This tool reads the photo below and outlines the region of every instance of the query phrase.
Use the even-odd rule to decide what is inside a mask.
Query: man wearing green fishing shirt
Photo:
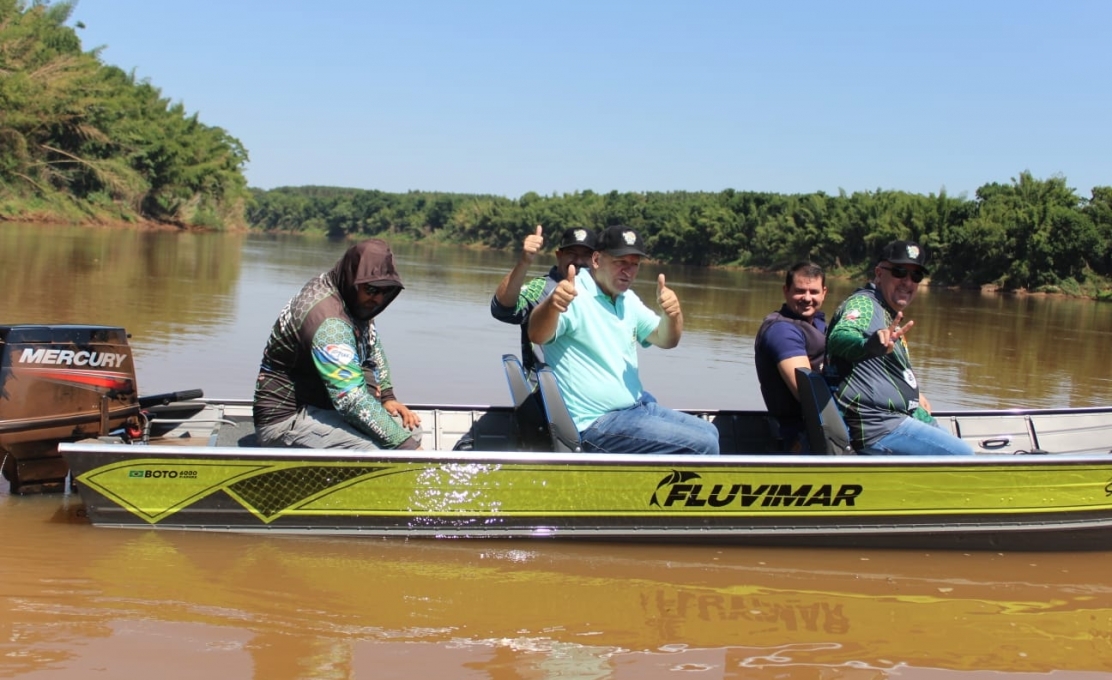
[[[929,403],[921,393],[911,362],[905,337],[915,321],[903,321],[904,311],[913,299],[925,274],[926,253],[916,242],[897,240],[886,245],[875,268],[873,281],[853,293],[836,311],[828,330],[824,371],[848,427],[854,449],[861,454],[946,455],[969,455],[975,453],[969,444],[943,429],[931,415]]]
[[[544,244],[542,225],[537,225],[535,232],[525,238],[519,260],[500,282],[491,301],[490,307],[492,316],[502,322],[521,326],[522,365],[527,371],[535,369],[538,363],[543,363],[543,356],[528,337],[528,320],[531,313],[555,288],[565,276],[569,265],[574,265],[577,270],[590,267],[596,244],[596,235],[594,231],[585,227],[572,227],[565,229],[556,251],[556,263],[545,277],[537,277],[525,284],[526,273]]]

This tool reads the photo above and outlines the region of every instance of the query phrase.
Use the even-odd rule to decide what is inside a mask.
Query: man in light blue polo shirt
[[[570,414],[579,432],[583,451],[626,453],[670,453],[719,454],[718,430],[708,421],[661,406],[643,389],[638,374],[637,346],[676,347],[683,331],[683,316],[679,301],[660,273],[657,284],[657,302],[663,317],[649,309],[630,288],[643,258],[647,257],[640,234],[628,226],[611,226],[600,234],[590,270],[569,267],[565,278],[531,313],[529,329],[530,341],[543,345],[547,362],[554,370]]]

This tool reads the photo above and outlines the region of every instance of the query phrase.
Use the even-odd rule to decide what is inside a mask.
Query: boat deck
[[[954,434],[970,442],[978,454],[1069,453],[1112,453],[1112,408],[1042,410],[944,412],[937,414],[939,421]],[[156,412],[151,443],[168,444],[176,443],[239,448],[257,446],[249,400],[199,400],[169,405]],[[422,418],[423,441],[425,450],[448,451],[462,447],[482,451],[520,451],[513,409],[505,406],[453,406],[418,405],[412,407]],[[772,425],[764,411],[688,411],[711,421],[719,429],[722,454],[778,454]],[[533,441],[525,450],[550,451],[547,440]]]
[[[428,450],[449,451],[461,446],[461,442],[466,442],[467,448],[484,451],[520,451],[513,409],[509,407],[476,406],[470,407],[451,407],[418,405],[410,408],[421,416],[424,448]],[[177,442],[194,445],[206,440],[202,445],[239,448],[257,446],[250,402],[234,401],[199,400],[169,405],[160,412],[156,421],[172,427],[162,428],[158,438],[152,436],[151,443],[170,444]],[[778,453],[770,422],[765,412],[733,411],[727,412],[705,411],[688,411],[711,421],[719,430],[722,453]],[[534,442],[529,450],[543,451],[551,450],[546,439]]]

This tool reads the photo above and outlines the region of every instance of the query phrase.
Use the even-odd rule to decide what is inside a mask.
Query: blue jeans
[[[877,443],[860,451],[861,454],[886,455],[974,455],[974,449],[970,444],[944,430],[937,422],[930,424],[908,417],[894,430],[880,439]]]
[[[692,454],[719,455],[719,440],[717,428],[710,422],[689,414],[676,411],[659,405],[652,396],[645,393],[640,401],[629,408],[608,412],[579,434],[583,451],[594,452],[660,454]]]

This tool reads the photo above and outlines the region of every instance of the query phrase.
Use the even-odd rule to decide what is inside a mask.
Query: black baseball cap
[[[916,242],[904,240],[897,240],[889,243],[883,249],[880,260],[899,265],[918,265],[926,275],[930,273],[925,266],[928,258],[924,249]]]
[[[615,225],[606,228],[599,236],[597,250],[605,252],[614,258],[632,254],[648,257],[641,235],[631,227],[619,225]]]
[[[583,227],[571,227],[564,230],[558,249],[561,249],[578,246],[582,246],[596,251],[597,237],[594,230]]]

